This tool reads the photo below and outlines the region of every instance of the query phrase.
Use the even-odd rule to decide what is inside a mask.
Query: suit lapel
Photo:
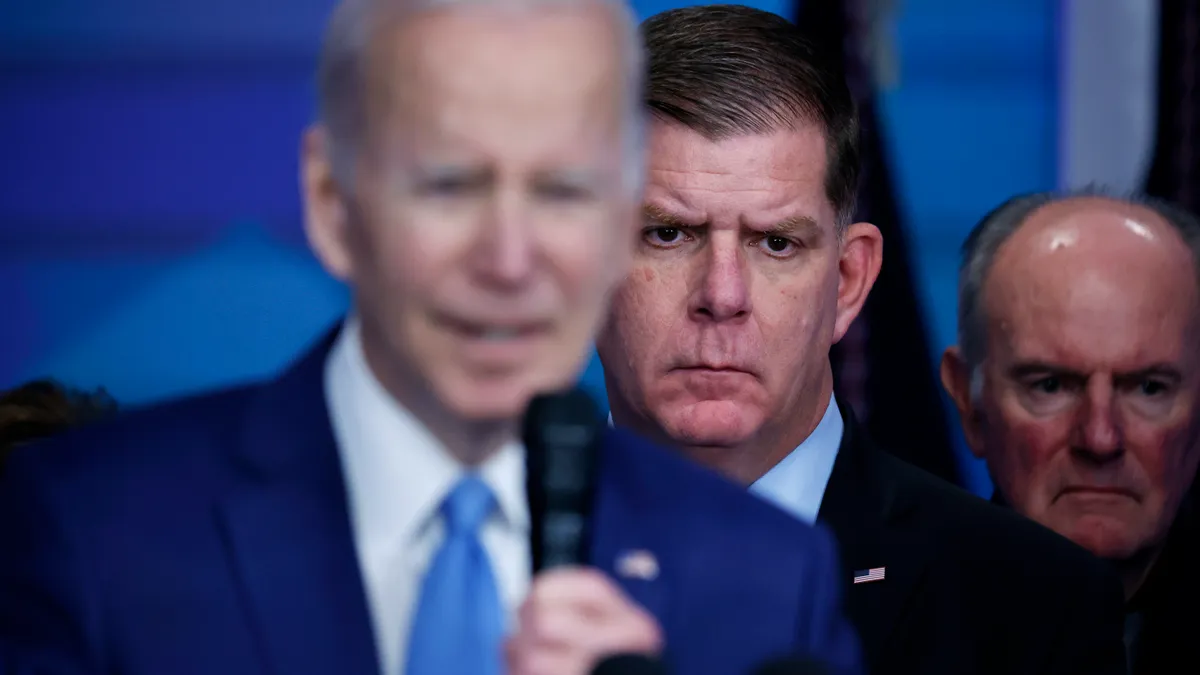
[[[323,346],[307,356],[280,379],[262,388],[248,406],[239,449],[245,466],[245,481],[219,506],[219,515],[243,594],[270,671],[279,675],[374,674],[379,667],[349,520],[340,462],[324,401],[323,370],[332,337]]]
[[[845,432],[817,519],[832,528],[839,543],[843,568],[846,605],[870,660],[874,662],[883,646],[888,643],[900,620],[909,599],[918,588],[928,561],[926,546],[903,526],[905,518],[913,508],[900,485],[879,471],[871,447],[846,404],[839,401],[845,423]],[[853,580],[856,571],[885,568],[884,579],[855,584]]]
[[[670,560],[663,557],[670,552],[662,547],[672,539],[670,535],[676,528],[669,527],[664,531],[659,521],[662,510],[646,503],[662,486],[648,485],[638,463],[628,461],[628,450],[621,441],[622,432],[610,431],[605,433],[600,476],[594,509],[591,558],[593,564],[617,582],[630,597],[666,625],[669,619],[664,615],[668,608],[667,587],[662,568],[671,568]]]

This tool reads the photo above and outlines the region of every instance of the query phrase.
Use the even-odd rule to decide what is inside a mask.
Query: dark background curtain
[[[1161,0],[1160,7],[1157,124],[1153,158],[1145,190],[1150,194],[1176,202],[1194,212],[1200,211],[1200,101],[1200,4],[1192,0]]]
[[[867,38],[864,0],[799,0],[796,12],[797,22],[822,48],[839,57],[858,102],[861,122],[863,171],[857,217],[880,227],[884,242],[884,263],[879,277],[862,314],[832,353],[839,398],[849,403],[874,440],[888,451],[954,484],[962,483],[939,382],[936,378],[923,310],[914,282],[907,240],[892,183],[881,121],[877,115],[873,87],[860,41]]]
[[[1200,4],[1192,0],[1160,0],[1157,93],[1157,119],[1154,152],[1145,188],[1147,193],[1180,204],[1194,213],[1200,211]],[[1200,559],[1200,548],[1195,545],[1197,531],[1196,516],[1197,500],[1200,495],[1200,478],[1199,474],[1193,481],[1190,498],[1185,501],[1174,527],[1168,547],[1157,566],[1165,571],[1156,573],[1158,598],[1149,599],[1141,632],[1131,649],[1132,657],[1131,673],[1138,675],[1169,672],[1179,664],[1195,659],[1193,613],[1193,601],[1200,593],[1191,571]],[[1170,566],[1163,567],[1163,560],[1170,560]]]

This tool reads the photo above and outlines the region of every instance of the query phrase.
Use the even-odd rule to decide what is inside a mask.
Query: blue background
[[[312,73],[321,25],[332,4],[329,0],[8,0],[0,5],[0,283],[5,292],[0,329],[0,387],[47,374],[84,387],[104,386],[130,406],[274,373],[344,311],[347,292],[327,278],[303,246],[296,182],[298,133],[312,116]],[[894,29],[902,80],[882,97],[901,203],[904,207],[938,353],[953,340],[955,252],[968,228],[988,208],[1014,191],[1050,188],[1056,183],[1056,4],[1042,0],[903,0]],[[687,2],[634,2],[641,17]],[[791,2],[754,2],[756,6],[790,16]],[[969,483],[979,491],[987,489],[980,467],[973,465]],[[598,365],[593,364],[585,380],[602,396]]]

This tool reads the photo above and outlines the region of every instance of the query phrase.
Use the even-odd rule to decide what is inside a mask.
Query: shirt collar
[[[363,355],[360,322],[351,316],[331,352],[326,369],[327,397],[345,472],[352,511],[369,532],[378,533],[379,545],[388,546],[396,535],[409,542],[432,521],[444,497],[469,469],[458,462],[420,421],[391,396],[372,373]],[[477,469],[497,498],[498,516],[516,528],[529,529],[529,514],[524,492],[524,447],[514,439]]]
[[[750,487],[750,491],[809,524],[815,522],[828,484],[844,433],[844,422],[835,399],[832,394],[824,414],[817,426],[797,447]]]
[[[801,520],[810,523],[815,523],[844,434],[844,422],[835,398],[831,395],[822,418],[815,429],[790,453],[766,474],[750,486],[750,491]],[[613,426],[611,411],[608,418],[609,425]]]

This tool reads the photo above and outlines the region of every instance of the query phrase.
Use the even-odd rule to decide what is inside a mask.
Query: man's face
[[[1078,200],[1042,209],[1002,247],[985,286],[988,355],[982,367],[982,390],[972,399],[963,374],[956,393],[970,442],[978,455],[985,458],[999,491],[1014,508],[1105,558],[1126,560],[1161,543],[1194,476],[1198,460],[1196,406],[1200,386],[1196,278],[1188,250],[1170,227],[1150,211],[1105,200]]]
[[[358,171],[349,187],[331,179],[327,151],[314,134],[307,171],[310,236],[328,268],[353,284],[369,362],[385,382],[420,396],[428,390],[456,415],[470,419],[505,419],[521,412],[534,394],[570,384],[578,373],[612,287],[626,270],[637,216],[637,194],[626,188],[625,91],[615,20],[597,6],[534,12],[472,9],[435,11],[409,18],[374,42],[367,73],[367,138],[359,154]]]
[[[765,430],[809,424],[823,387],[828,394],[828,350],[841,337],[861,305],[878,264],[871,271],[871,251],[858,241],[867,227],[878,244],[878,231],[865,223],[852,227],[851,283],[846,283],[845,253],[836,233],[834,208],[825,194],[826,144],[822,130],[813,124],[771,134],[740,136],[714,142],[683,126],[656,120],[651,126],[649,171],[642,233],[631,273],[615,294],[610,319],[598,343],[617,420],[664,436],[682,446],[730,447],[749,441]]]

